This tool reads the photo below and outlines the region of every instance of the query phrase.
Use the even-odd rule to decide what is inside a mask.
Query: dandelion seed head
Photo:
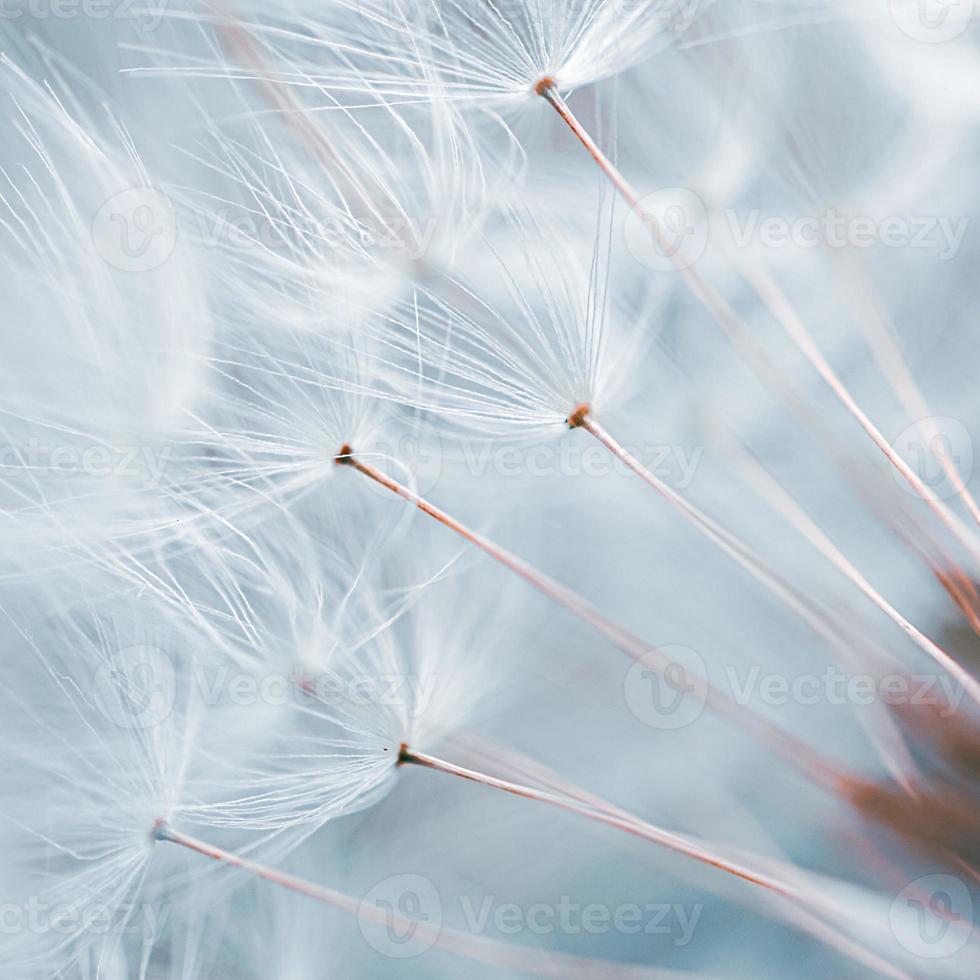
[[[151,268],[134,270],[125,263],[143,257],[138,234],[133,255],[126,255],[124,235],[134,232],[131,211],[143,208],[160,234],[146,245],[168,234],[165,199],[156,189],[127,129],[104,107],[89,111],[59,80],[39,81],[8,59],[1,60],[0,75],[6,92],[0,110],[7,129],[0,170],[0,279],[9,303],[6,317],[19,336],[0,360],[0,505],[5,536],[21,543],[19,573],[33,573],[57,567],[71,544],[82,553],[104,537],[131,531],[146,519],[169,456],[168,437],[182,407],[194,400],[201,374],[198,355],[206,345],[210,320],[198,267],[178,243]]]
[[[563,90],[581,87],[627,70],[672,43],[690,26],[691,7],[682,0],[530,0],[505,4],[476,0],[406,3],[396,0],[333,0],[329,5],[293,10],[284,19],[276,9],[263,8],[251,18],[230,21],[233,29],[247,32],[258,58],[249,70],[196,62],[182,66],[174,53],[166,68],[194,75],[246,77],[330,94],[336,100],[377,99],[406,103],[452,101],[502,108],[531,101],[546,77]],[[226,18],[202,17],[202,22],[216,22],[218,34],[230,24]]]
[[[451,427],[522,439],[546,433],[558,434],[583,403],[599,409],[625,398],[643,339],[656,333],[656,292],[649,292],[639,311],[628,312],[610,293],[611,261],[609,215],[602,212],[593,228],[594,239],[583,248],[558,225],[549,226],[519,211],[509,211],[499,226],[500,238],[488,233],[480,254],[479,276],[473,284],[459,277],[432,291],[419,290],[419,300],[378,318],[368,328],[386,356],[380,370],[384,385],[407,404],[424,410]]]
[[[18,655],[0,684],[0,701],[9,726],[2,737],[3,754],[11,765],[4,774],[0,823],[13,851],[5,876],[5,899],[21,908],[63,916],[57,928],[20,930],[0,956],[0,970],[21,976],[79,968],[86,960],[119,957],[131,934],[124,929],[92,930],[89,917],[95,908],[121,926],[134,913],[154,872],[153,833],[156,821],[178,812],[185,788],[185,777],[200,731],[201,715],[187,695],[185,664],[177,656],[188,649],[187,627],[150,601],[135,609],[113,600],[84,601],[55,612],[50,596],[48,620],[38,629],[24,628],[31,602],[24,602],[16,617],[9,608],[0,609],[4,639]],[[27,682],[33,694],[29,704],[16,693]],[[43,792],[46,803],[42,811],[33,804],[31,794]],[[142,936],[147,943],[160,937]]]

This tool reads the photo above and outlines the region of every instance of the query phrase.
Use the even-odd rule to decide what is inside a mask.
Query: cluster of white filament
[[[659,227],[609,153],[568,107],[569,93],[640,66],[690,26],[684,0],[336,0],[169,11],[180,51],[141,43],[143,61],[128,74],[159,75],[202,110],[183,178],[168,185],[185,230],[172,259],[139,275],[107,268],[90,233],[92,211],[119,191],[156,185],[126,126],[61,94],[80,83],[38,54],[30,70],[3,62],[21,161],[4,169],[0,221],[18,339],[0,370],[0,432],[13,447],[52,437],[78,451],[128,441],[167,452],[156,481],[139,487],[78,472],[65,481],[15,455],[0,464],[0,528],[13,544],[1,567],[0,635],[12,655],[0,683],[1,747],[16,772],[0,780],[0,852],[18,901],[40,896],[72,925],[22,936],[0,955],[0,972],[10,976],[149,976],[164,945],[175,976],[205,975],[204,939],[185,921],[137,937],[86,929],[83,911],[94,904],[133,911],[139,899],[183,904],[211,926],[234,899],[227,882],[175,857],[171,844],[349,913],[384,918],[316,878],[334,879],[329,861],[302,875],[288,869],[329,838],[339,818],[380,806],[408,767],[453,775],[647,842],[748,884],[739,895],[876,975],[909,976],[881,896],[744,848],[668,830],[481,735],[480,724],[502,725],[540,661],[561,690],[575,668],[538,655],[532,589],[587,637],[666,678],[671,664],[653,644],[589,598],[574,569],[556,577],[534,563],[512,520],[465,519],[468,484],[454,477],[427,494],[415,465],[427,438],[452,462],[478,437],[493,445],[589,438],[731,562],[846,667],[883,671],[903,662],[797,585],[769,554],[646,466],[606,428],[613,411],[656,401],[640,382],[642,361],[675,296],[659,277],[626,265],[617,245],[622,198],[656,237]],[[822,355],[808,328],[764,270],[735,271],[939,523],[911,534],[927,559],[949,556],[956,583],[976,574],[978,531],[921,483]],[[867,779],[771,717],[720,692],[708,670],[685,681],[717,717],[833,799],[854,801]],[[766,472],[751,465],[761,498],[979,704],[980,684],[960,662],[899,610]],[[520,105],[555,109],[570,158],[580,142],[598,168],[566,198],[559,177],[533,192],[536,157]],[[606,961],[541,956],[441,930],[432,941],[466,958],[539,975],[613,976]],[[914,801],[920,764],[890,717],[865,722],[878,763]],[[683,269],[677,281],[736,345],[752,346],[742,314],[701,274]],[[487,766],[472,767],[430,753],[463,746]],[[234,242],[209,240],[231,217],[247,227]],[[971,517],[980,516],[954,464],[947,464]],[[502,513],[510,518],[522,506],[501,483]],[[752,362],[762,378],[772,367],[764,352]]]

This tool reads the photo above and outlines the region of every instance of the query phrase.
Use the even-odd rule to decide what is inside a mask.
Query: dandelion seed
[[[437,301],[433,313],[384,318],[380,343],[393,350],[404,366],[392,385],[404,391],[408,403],[452,421],[462,419],[490,434],[507,430],[519,432],[530,426],[556,429],[560,418],[570,429],[586,431],[665,500],[705,536],[834,645],[837,633],[746,542],[725,529],[637,459],[601,424],[593,404],[604,396],[603,374],[612,375],[608,321],[618,310],[607,299],[610,260],[603,220],[599,221],[586,287],[577,284],[574,264],[565,258],[544,267],[532,258],[540,254],[526,228],[516,221],[513,233],[526,239],[525,252],[534,271],[532,288],[524,292],[516,283],[516,274],[502,263],[502,273],[515,292],[514,311],[507,317],[482,301],[478,317],[459,312],[452,305]],[[848,579],[980,703],[980,686],[969,672],[882,597],[852,565],[847,566]],[[411,386],[413,352],[419,352],[418,386]],[[558,239],[538,230],[537,241]],[[628,349],[628,336],[619,340],[619,349]]]
[[[268,85],[292,85],[331,93],[338,97],[364,96],[411,103],[450,100],[482,107],[509,106],[529,101],[546,77],[568,90],[588,85],[625,70],[673,43],[690,21],[691,6],[682,0],[641,0],[628,4],[615,0],[528,0],[506,5],[469,0],[430,1],[408,4],[386,0],[335,0],[324,9],[283,18],[265,8],[257,20],[230,23],[248,33],[264,58],[260,72],[241,69],[232,76],[258,79]],[[204,77],[228,77],[229,69],[198,61],[188,66],[164,69]],[[195,15],[196,21],[224,26],[228,17]],[[162,69],[132,69],[144,73]]]

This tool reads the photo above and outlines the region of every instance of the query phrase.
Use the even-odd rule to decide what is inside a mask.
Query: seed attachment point
[[[583,403],[577,407],[571,415],[566,420],[570,429],[575,429],[583,426],[590,414],[590,405]]]
[[[340,449],[334,460],[337,465],[353,465],[354,461],[354,450],[350,445],[345,443]]]
[[[555,87],[555,79],[551,76],[545,75],[534,85],[533,90],[537,96],[547,97],[548,93]]]
[[[150,839],[153,843],[170,840],[169,829],[166,820],[162,818],[159,818],[154,821],[153,827],[150,833]]]

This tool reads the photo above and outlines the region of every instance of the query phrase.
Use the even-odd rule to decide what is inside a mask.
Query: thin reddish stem
[[[598,145],[591,135],[579,121],[559,93],[550,79],[543,79],[536,89],[537,93],[550,103],[624,199],[634,208],[638,203],[639,196],[631,184]]]
[[[861,288],[865,299],[865,314],[857,317],[856,322],[864,333],[876,362],[896,393],[910,418],[920,420],[930,440],[940,435],[934,421],[934,415],[915,379],[911,370],[900,349],[898,341],[887,316],[864,277],[854,274],[853,266],[848,266],[847,271],[856,287]],[[970,491],[951,453],[936,453],[939,464],[976,524],[980,527],[980,507]]]
[[[352,897],[333,889],[318,885],[283,871],[265,865],[180,832],[164,822],[158,822],[154,832],[154,839],[176,844],[216,861],[238,868],[281,887],[306,896],[320,902],[354,914],[358,913],[360,903]],[[378,916],[373,920],[383,923],[384,916]],[[375,910],[368,910],[367,914],[372,915]]]
[[[425,918],[409,919],[394,910],[359,900],[340,891],[315,884],[180,832],[159,820],[152,834],[156,840],[172,843],[210,859],[238,868],[266,881],[357,917],[362,922],[369,922],[411,938],[421,946],[434,946],[458,956],[527,974],[559,980],[568,977],[584,980],[598,976],[619,977],[644,977],[648,980],[670,980],[675,976],[672,972],[560,953],[541,951],[494,941],[434,925]]]
[[[976,634],[980,637],[980,619],[976,607],[976,593],[972,582],[956,572],[947,572],[938,564],[927,557],[931,570],[936,578],[962,613]]]
[[[886,439],[859,405],[819,351],[808,332],[771,279],[763,272],[750,273],[743,268],[742,272],[796,345],[877,447],[954,536],[979,561],[980,545],[976,537],[908,465]],[[624,199],[660,241],[659,224],[639,206],[641,199],[634,187],[603,151],[567,105],[550,79],[543,79],[536,90],[556,111]],[[691,267],[679,270],[695,295],[707,308],[727,333],[741,332],[741,319],[726,301]]]
[[[414,751],[404,745],[398,758],[401,763],[415,765],[452,775],[520,797],[550,805],[658,844],[678,853],[772,891],[786,898],[802,901],[802,897],[790,886],[764,874],[727,860],[692,841],[620,812],[595,807],[565,796],[495,777],[451,763],[436,757]]]
[[[741,458],[749,466],[750,478],[760,494],[817,550],[872,602],[914,640],[916,644],[959,683],[974,701],[980,704],[980,683],[945,650],[920,631],[875,588],[819,527],[761,465],[744,453]]]
[[[786,589],[775,574],[768,570],[746,545],[691,504],[654,474],[630,453],[595,419],[586,414],[577,421],[578,426],[592,435],[612,454],[679,510],[707,536],[757,578],[787,599]],[[980,706],[980,683],[949,654],[917,628],[881,595],[812,522],[803,524],[797,515],[798,528],[856,587],[907,634],[916,644],[957,681],[976,703]],[[811,613],[798,603],[789,602],[813,626],[816,622]]]
[[[542,763],[515,750],[478,737],[468,739],[470,748],[524,780],[529,780],[600,810],[642,823],[626,810],[568,780]],[[781,906],[791,924],[848,957],[860,960],[879,972],[890,973],[890,966],[830,925],[814,911],[792,902],[782,902]],[[855,845],[867,849],[873,847],[867,839],[860,838]],[[688,877],[700,887],[707,883]],[[791,867],[790,872],[798,871]],[[790,873],[783,871],[788,878]],[[755,861],[760,859],[753,855]]]
[[[826,615],[807,601],[743,541],[702,512],[655,475],[618,442],[583,406],[575,416],[575,426],[583,429],[595,438],[612,454],[654,489],[710,540],[785,604],[833,648],[839,658],[847,662],[855,660],[853,646],[827,620]],[[914,789],[896,754],[885,749],[875,732],[869,728],[869,736],[886,766],[899,783],[914,796]],[[912,758],[906,753],[900,753],[901,759],[912,766]]]
[[[547,596],[590,625],[622,651],[664,675],[671,662],[658,650],[604,616],[581,595],[537,569],[488,538],[472,529],[390,476],[357,457],[351,447],[344,445],[337,457],[337,464],[348,466],[382,486],[461,536]],[[859,781],[805,743],[714,687],[704,678],[691,675],[685,679],[694,687],[691,695],[701,698],[736,727],[746,730],[830,792],[848,794]]]
[[[807,360],[890,463],[925,502],[940,521],[970,554],[980,562],[980,544],[975,533],[934,493],[893,447],[861,407],[818,348],[810,333],[795,312],[782,291],[764,270],[741,268],[742,273]]]
[[[371,217],[378,217],[378,208],[367,189],[363,187],[356,171],[329,141],[325,132],[312,123],[303,105],[294,97],[292,87],[277,81],[273,72],[268,69],[254,36],[229,8],[221,13],[227,20],[218,23],[217,32],[231,56],[255,71],[255,81],[266,100],[278,112],[285,125],[294,130],[305,144],[331,173],[339,172],[340,177],[353,192]],[[220,11],[226,5],[222,3],[217,5]]]
[[[597,797],[591,803],[502,779],[402,746],[399,758],[401,764],[411,764],[461,778],[522,798],[546,804],[648,841],[772,892],[796,906],[818,915],[839,916],[841,911],[833,904],[812,893],[805,893],[784,881],[725,858],[696,841],[662,829],[610,805],[601,806]],[[841,937],[836,937],[839,941],[831,945],[863,964],[883,974],[895,977],[907,976],[873,954]]]

